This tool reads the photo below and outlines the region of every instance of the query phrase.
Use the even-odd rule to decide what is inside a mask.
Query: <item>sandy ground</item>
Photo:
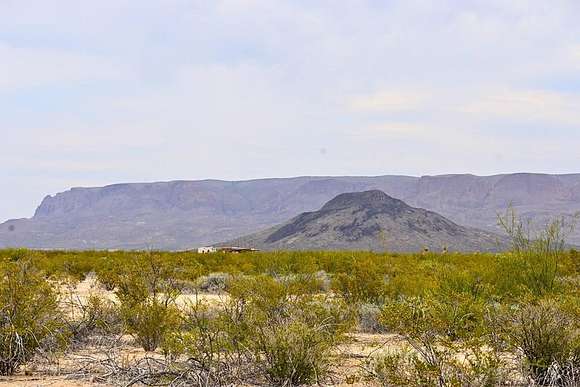
[[[94,277],[89,277],[72,288],[63,284],[61,287],[64,301],[69,296],[78,297],[81,301],[85,301],[92,295],[96,295],[102,298],[117,302],[118,300],[114,292],[105,290]],[[202,293],[204,294],[183,294],[178,296],[176,302],[182,306],[190,303],[194,303],[199,300],[213,304],[218,304],[227,300],[227,295],[211,294]]]
[[[85,381],[81,381],[67,380],[61,376],[17,376],[9,378],[0,378],[0,385],[23,387],[41,387],[50,386],[77,387],[90,385],[91,386],[98,386],[98,384],[92,383]]]
[[[106,359],[107,355],[102,348],[98,349],[89,347],[68,353],[56,361],[57,365],[53,362],[24,367],[18,376],[0,377],[0,385],[25,387],[56,386],[70,387],[85,386],[115,386],[115,384],[109,384],[100,382],[97,375],[103,371],[95,369],[93,375],[84,375],[78,371],[88,359]],[[350,336],[349,343],[341,345],[337,352],[335,362],[336,366],[332,369],[332,382],[327,385],[344,386],[363,386],[374,385],[362,379],[363,371],[362,366],[367,356],[377,353],[389,347],[400,345],[400,339],[393,335],[379,334],[369,334],[355,333]],[[127,337],[119,352],[114,355],[118,360],[120,364],[132,363],[147,356],[162,360],[163,356],[159,353],[147,354],[142,350],[132,345],[131,339]]]
[[[102,368],[93,373],[89,372],[82,373],[78,372],[89,359],[94,360],[106,359],[109,354],[101,347],[94,347],[89,346],[76,350],[70,351],[56,359],[34,362],[24,367],[19,374],[11,377],[0,377],[0,385],[28,387],[45,386],[61,386],[66,387],[87,386],[104,386],[111,385],[99,382],[98,374],[102,372]],[[361,366],[368,356],[394,346],[400,346],[400,338],[394,335],[353,333],[349,337],[348,343],[341,345],[337,351],[336,367],[332,369],[334,385],[370,385],[361,380],[362,370]],[[115,294],[102,288],[92,277],[72,287],[63,286],[63,308],[67,308],[67,301],[72,297],[77,301],[85,301],[93,294],[113,301],[117,301]],[[161,353],[147,354],[133,344],[131,337],[127,336],[122,338],[122,342],[119,353],[112,354],[120,364],[126,364],[134,362],[147,356],[163,359]],[[181,305],[200,300],[219,306],[226,299],[226,295],[205,294],[191,295],[187,294],[179,296],[177,302]]]

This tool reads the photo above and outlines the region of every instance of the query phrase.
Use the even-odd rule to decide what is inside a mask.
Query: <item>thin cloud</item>
[[[132,77],[128,66],[117,63],[113,60],[92,55],[73,53],[63,50],[40,48],[26,48],[14,47],[0,42],[0,90],[11,91],[48,85],[59,87],[65,85],[84,81],[95,82],[106,80],[112,81],[126,79]]]
[[[574,126],[580,125],[580,95],[561,92],[554,92],[542,90],[500,90],[488,92],[477,101],[469,104],[460,109],[464,112],[486,118],[492,117],[497,119],[506,118],[513,121],[524,123],[532,122],[536,124]]]
[[[551,2],[502,1],[464,2],[445,0],[433,4],[422,1],[391,1],[321,2],[249,0],[192,1],[176,0],[101,0],[97,2],[22,0],[0,4],[0,157],[0,178],[19,189],[4,193],[0,219],[29,213],[34,204],[20,192],[35,191],[39,197],[79,180],[102,182],[208,178],[237,178],[315,174],[447,173],[457,171],[485,173],[520,170],[569,171],[580,165],[580,158],[574,150],[580,139],[578,72],[580,68],[580,2],[574,0]],[[550,131],[549,140],[540,134]],[[536,135],[525,134],[530,127]]]
[[[356,96],[351,98],[348,105],[350,109],[356,112],[396,112],[416,110],[418,109],[426,102],[427,96],[423,93],[397,92],[382,91],[373,94]]]

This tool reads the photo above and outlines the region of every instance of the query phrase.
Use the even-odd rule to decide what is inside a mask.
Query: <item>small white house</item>
[[[217,252],[217,250],[215,247],[211,246],[206,246],[208,247],[199,247],[197,250],[198,253],[200,254],[213,253]]]

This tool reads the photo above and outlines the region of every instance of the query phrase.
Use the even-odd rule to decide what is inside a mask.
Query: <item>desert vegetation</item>
[[[430,253],[400,254],[361,252],[284,252],[233,254],[199,254],[187,252],[137,252],[0,250],[0,374],[15,379],[29,374],[48,375],[114,385],[273,385],[346,384],[446,386],[538,385],[573,386],[580,384],[580,253],[564,244],[564,224],[558,221],[535,233],[511,214],[501,219],[514,244],[509,252],[497,254]],[[365,349],[359,344],[370,336],[373,341]],[[93,286],[85,291],[79,289],[88,282]]]

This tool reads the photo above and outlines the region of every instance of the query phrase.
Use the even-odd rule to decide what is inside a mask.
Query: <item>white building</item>
[[[209,247],[199,247],[197,250],[198,253],[200,254],[213,253],[217,252],[217,250],[216,248],[212,246],[207,246]]]

